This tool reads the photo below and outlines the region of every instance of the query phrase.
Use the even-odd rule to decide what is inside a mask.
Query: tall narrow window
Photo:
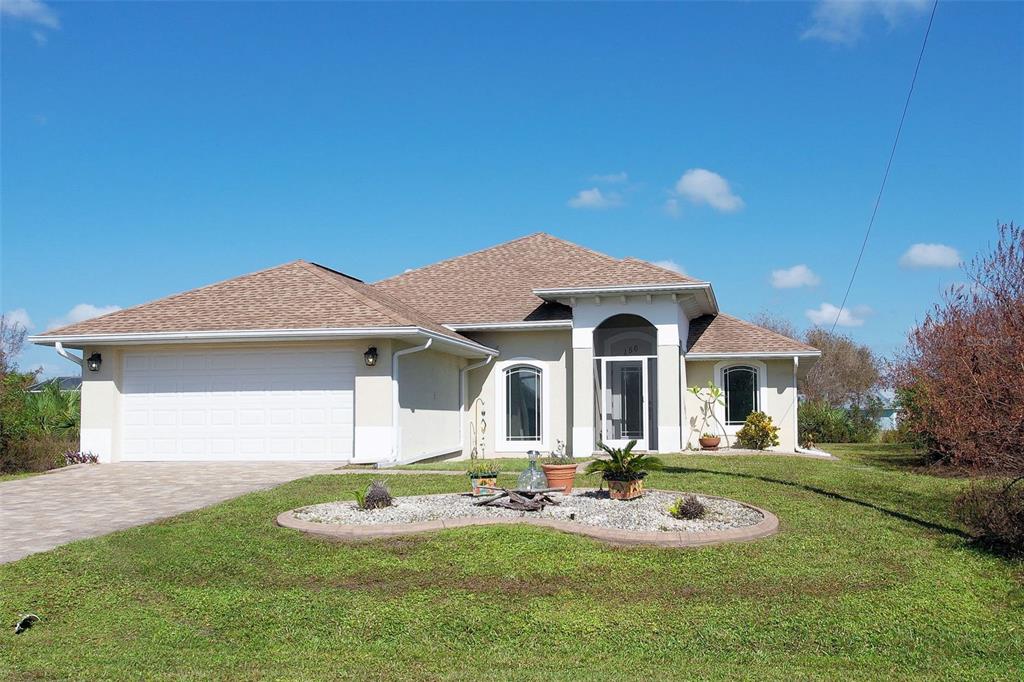
[[[529,366],[515,366],[505,371],[506,409],[506,438],[510,441],[541,441],[541,407],[541,369]]]
[[[723,373],[726,394],[725,401],[726,425],[743,424],[749,414],[759,409],[758,390],[758,374],[755,368],[748,366],[733,366],[725,369]]]

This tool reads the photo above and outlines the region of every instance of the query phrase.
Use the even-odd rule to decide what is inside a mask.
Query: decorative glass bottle
[[[542,470],[538,466],[537,459],[540,453],[534,450],[528,451],[529,461],[528,467],[518,476],[517,489],[520,490],[533,491],[546,489],[548,485],[546,477]]]

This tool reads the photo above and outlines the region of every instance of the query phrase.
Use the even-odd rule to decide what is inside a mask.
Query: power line
[[[911,100],[938,4],[938,0],[934,0],[924,37],[896,134],[885,169],[881,184],[861,247],[847,288],[831,329],[834,332],[847,302],[864,254],[886,184]]]

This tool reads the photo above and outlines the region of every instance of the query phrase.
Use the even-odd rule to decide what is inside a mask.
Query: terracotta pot
[[[496,487],[497,480],[497,476],[485,476],[481,477],[470,477],[472,494],[474,496],[479,496],[492,494],[491,491],[482,489],[482,486]]]
[[[542,468],[548,482],[549,487],[554,488],[562,488],[565,494],[570,494],[573,488],[575,476],[577,472],[578,464],[542,464]]]
[[[713,450],[717,449],[721,441],[721,436],[714,436],[712,437],[703,437],[699,438],[699,442],[703,450]]]
[[[633,500],[643,495],[643,479],[628,481],[615,481],[611,480],[607,481],[610,497],[616,500]]]

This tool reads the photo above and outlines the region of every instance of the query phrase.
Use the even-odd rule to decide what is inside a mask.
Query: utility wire
[[[918,75],[938,4],[938,0],[934,0],[924,37],[896,134],[892,146],[881,184],[860,250],[848,286],[830,331],[834,332],[843,312],[860,266],[879,207],[896,151]]]

